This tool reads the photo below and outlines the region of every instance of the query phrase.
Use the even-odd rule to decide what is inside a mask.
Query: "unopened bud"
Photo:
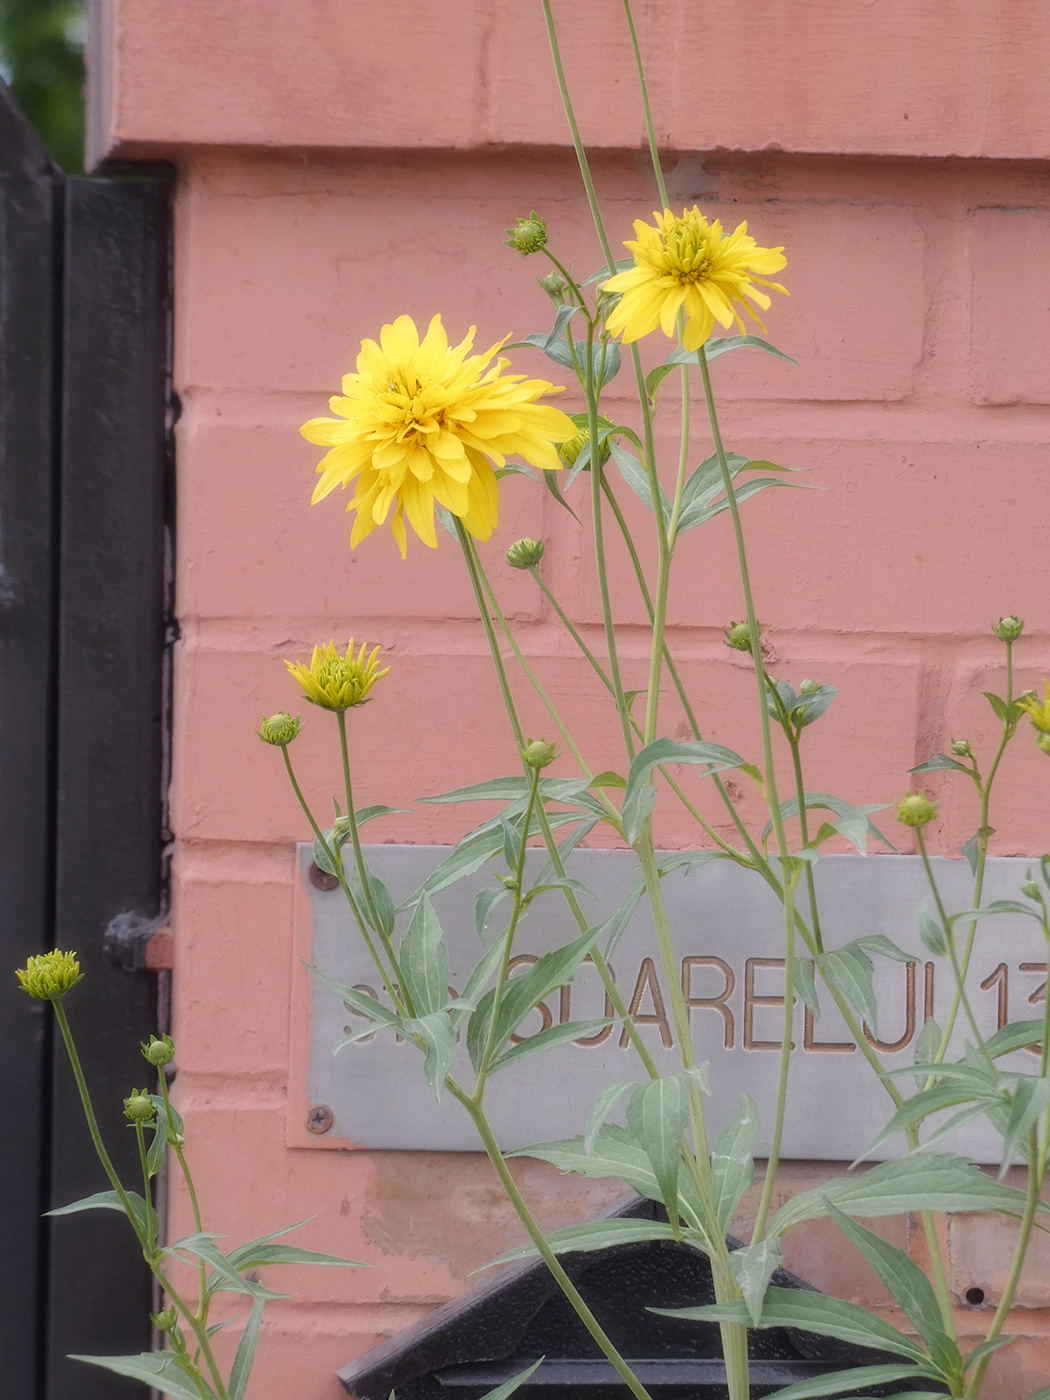
[[[537,278],[538,284],[556,304],[561,304],[568,289],[568,285],[565,280],[556,269],[552,269],[545,276]]]
[[[281,710],[269,717],[264,717],[258,735],[265,743],[276,746],[285,746],[295,739],[301,728],[300,716],[293,717]]]
[[[729,625],[724,629],[725,643],[730,648],[746,652],[751,650],[751,634],[750,627],[747,621],[741,621],[737,622],[731,621]]]
[[[951,744],[952,753],[960,757],[974,757],[970,746],[967,740],[953,740]]]
[[[1001,640],[1005,642],[1013,642],[1021,636],[1024,625],[1023,621],[1014,615],[999,618],[998,624],[993,624],[992,631]]]
[[[152,1065],[159,1067],[166,1065],[173,1059],[175,1053],[172,1038],[166,1034],[160,1037],[153,1036],[148,1043],[142,1043],[141,1048],[144,1058]]]
[[[541,769],[552,763],[556,756],[555,747],[542,740],[530,740],[522,754],[523,760],[529,767]]]
[[[76,953],[56,950],[29,958],[25,968],[15,970],[23,990],[36,999],[58,1001],[82,979]]]
[[[897,816],[899,821],[908,826],[919,828],[923,827],[936,817],[938,810],[938,804],[930,801],[925,795],[917,793],[907,793],[898,805]]]
[[[815,693],[820,690],[820,684],[809,679],[805,679],[800,683],[799,692],[800,695],[806,695]]]
[[[528,218],[519,218],[517,226],[506,229],[508,237],[505,241],[506,245],[515,249],[523,256],[538,252],[547,245],[547,231],[545,222],[533,210]]]
[[[530,538],[522,538],[513,543],[508,549],[506,555],[507,564],[516,569],[524,570],[537,566],[543,558],[545,547],[542,541]]]
[[[1030,878],[1024,881],[1021,886],[1021,893],[1030,899],[1041,903],[1044,902],[1039,886],[1035,881]]]
[[[143,1089],[142,1091],[134,1090],[132,1095],[124,1100],[124,1115],[133,1122],[144,1123],[155,1118],[156,1110],[147,1090]]]
[[[177,1325],[178,1315],[176,1308],[170,1306],[150,1315],[150,1319],[156,1329],[162,1333],[170,1331]]]

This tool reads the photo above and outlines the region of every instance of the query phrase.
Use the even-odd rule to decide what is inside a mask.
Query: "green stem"
[[[651,1400],[650,1396],[599,1323],[550,1247],[521,1194],[493,1135],[482,1106],[459,1092],[457,1096],[469,1114],[502,1187],[533,1243],[562,1292],[590,1335],[637,1400]]]
[[[326,854],[357,924],[368,952],[394,1007],[404,1014],[408,1014],[405,1006],[372,940],[368,925],[353,895],[343,869],[342,853],[336,841],[329,845],[307,802],[296,777],[286,745],[281,745],[286,769],[294,793],[317,841]]]
[[[181,1144],[169,1141],[179,1165],[191,1205],[195,1231],[200,1234],[203,1230],[202,1219],[196,1191]],[[166,1125],[173,1124],[172,1109],[164,1066],[159,1066],[158,1071],[158,1079],[162,1097],[166,1110]],[[203,1317],[206,1306],[206,1269],[203,1260],[199,1260],[199,1300],[200,1316]]]
[[[502,996],[508,973],[510,956],[517,925],[524,907],[523,889],[527,844],[533,812],[536,805],[540,776],[539,768],[531,768],[529,794],[523,822],[521,839],[515,871],[514,907],[504,939],[504,946],[496,983],[486,1039],[477,1075],[472,1101],[477,1105],[481,1104],[490,1063],[495,1047]]]
[[[653,125],[646,78],[636,30],[629,0],[623,0],[626,20],[628,25],[640,89],[646,130],[651,160],[661,201],[664,208],[668,208],[668,196]]]
[[[134,1126],[135,1130],[140,1163],[143,1185],[143,1198],[146,1209],[146,1223],[145,1227],[147,1235],[146,1249],[151,1255],[156,1245],[156,1236],[150,1221],[150,1212],[153,1204],[151,1181],[147,1157],[143,1127],[141,1122],[135,1121]]]
[[[794,1000],[795,941],[794,899],[798,872],[784,881],[784,916],[787,933],[785,941],[785,967],[784,1010],[781,1049],[779,1058],[777,1095],[772,1136],[760,1201],[751,1241],[756,1242],[764,1238],[771,1204],[781,1149],[792,1044]]]
[[[985,1047],[985,1040],[976,1022],[964,985],[953,934],[928,855],[921,827],[916,827],[915,832],[919,851],[928,883],[932,892],[943,932],[956,984],[956,996],[960,1001],[974,1036],[977,1048],[981,1050],[993,1072],[996,1068]]]
[[[206,1326],[174,1288],[158,1264],[153,1267],[153,1272],[165,1294],[171,1299],[193,1332],[200,1352],[205,1358],[219,1400],[228,1400],[228,1392],[225,1382],[214,1355]]]
[[[96,1153],[113,1189],[117,1195],[132,1227],[143,1248],[147,1249],[147,1242],[139,1228],[134,1211],[127,1193],[119,1178],[103,1143],[87,1085],[61,1000],[56,998],[52,1004],[78,1089],[87,1125]]]

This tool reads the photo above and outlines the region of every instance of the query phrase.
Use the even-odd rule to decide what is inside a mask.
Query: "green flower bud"
[[[133,1122],[144,1123],[151,1121],[155,1117],[156,1111],[147,1089],[133,1091],[132,1095],[124,1100],[124,1115]]]
[[[56,949],[48,953],[29,958],[25,969],[15,970],[23,990],[36,999],[58,1001],[81,980],[78,961],[75,952],[64,952]]]
[[[939,804],[932,802],[924,795],[920,793],[907,793],[898,805],[897,814],[898,819],[901,823],[916,828],[922,828],[936,817]]]
[[[563,459],[570,467],[575,465],[580,454],[590,439],[589,414],[578,413],[569,415],[579,431],[572,437],[558,446],[558,450]],[[599,450],[599,459],[602,464],[607,461],[611,452],[609,437],[601,438],[601,446]],[[608,432],[613,426],[609,419],[599,415],[597,421],[599,433]]]
[[[998,623],[992,626],[993,633],[1004,642],[1013,642],[1021,636],[1024,625],[1023,621],[1014,615],[999,618]]]
[[[556,269],[552,269],[543,277],[538,277],[537,281],[539,285],[556,304],[562,304],[569,285]]]
[[[522,538],[513,543],[507,551],[506,556],[507,563],[514,569],[525,570],[537,566],[543,558],[545,547],[542,541],[529,538]]]
[[[552,763],[556,756],[555,747],[542,740],[533,740],[529,739],[522,755],[524,762],[532,768],[541,769]]]
[[[528,218],[519,218],[516,226],[505,230],[509,237],[505,241],[506,245],[517,250],[521,256],[526,256],[541,250],[547,245],[547,231],[545,222],[533,210]]]
[[[749,625],[746,621],[732,622],[724,629],[725,643],[730,648],[746,652],[751,650],[751,634]]]
[[[951,750],[954,755],[961,757],[973,757],[973,752],[967,740],[953,740],[951,744]]]
[[[144,1057],[150,1064],[159,1067],[166,1065],[174,1058],[173,1040],[166,1034],[161,1037],[152,1036],[148,1043],[141,1043],[141,1050]]]
[[[820,689],[820,684],[809,679],[805,679],[800,683],[799,692],[800,695],[805,695],[817,693]]]
[[[170,1306],[150,1315],[150,1319],[156,1329],[161,1332],[168,1332],[174,1329],[178,1320],[178,1314],[175,1308]]]
[[[271,745],[284,747],[295,739],[301,728],[300,716],[293,717],[281,710],[268,718],[264,717],[258,736],[264,742]]]
[[[1029,873],[1029,878],[1024,881],[1021,886],[1021,893],[1030,899],[1040,903],[1044,902],[1042,894],[1039,885],[1032,879]]]

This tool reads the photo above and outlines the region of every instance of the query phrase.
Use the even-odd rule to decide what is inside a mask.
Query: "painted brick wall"
[[[260,1400],[336,1400],[335,1367],[468,1285],[470,1271],[519,1236],[483,1161],[471,1154],[356,1154],[286,1147],[289,1002],[302,971],[292,964],[293,844],[305,831],[276,755],[254,738],[261,714],[297,703],[281,662],[334,635],[382,642],[394,670],[353,724],[358,800],[395,803],[512,769],[514,756],[458,554],[412,543],[406,564],[382,530],[351,555],[341,501],[308,506],[317,452],[297,436],[298,423],[325,410],[362,337],[399,313],[442,316],[455,337],[476,322],[479,344],[544,327],[550,311],[526,264],[501,245],[505,226],[534,206],[547,217],[554,243],[589,268],[600,262],[549,74],[538,5],[387,5],[290,0],[215,8],[199,0],[111,0],[97,6],[91,46],[94,154],[163,157],[177,163],[178,612],[174,780],[177,1086],[209,1224],[239,1238],[311,1215],[302,1241],[368,1262],[366,1271],[291,1271],[269,1281],[299,1294],[271,1311],[255,1384]],[[787,249],[790,297],[771,311],[770,336],[800,364],[726,356],[713,369],[729,447],[805,469],[816,491],[770,492],[748,505],[757,598],[776,673],[835,682],[841,696],[812,739],[812,785],[857,801],[891,801],[904,789],[906,769],[956,736],[987,743],[992,722],[979,692],[1000,683],[990,621],[1016,609],[1027,619],[1017,681],[1035,685],[1050,666],[1045,598],[1050,321],[1050,126],[1042,84],[1050,21],[1035,0],[997,15],[973,2],[945,32],[935,4],[746,3],[714,10],[707,30],[692,2],[639,4],[643,35],[668,38],[669,59],[652,67],[659,125],[667,133],[670,192]],[[525,645],[599,769],[616,758],[616,726],[529,580],[498,562],[519,534],[544,536],[548,582],[597,644],[601,624],[592,568],[577,525],[542,492],[512,480],[486,557]],[[747,753],[756,750],[748,667],[721,642],[721,627],[742,611],[725,517],[691,536],[672,589],[671,634],[707,734]],[[615,4],[575,0],[566,37],[587,136],[606,140],[594,169],[614,240],[653,207]],[[997,1358],[1001,1400],[1028,1395],[1050,1371],[1050,1261],[1038,1246],[1019,1308],[1025,1339]],[[997,851],[1034,854],[1047,846],[1044,760],[1026,740],[1007,761]],[[952,1287],[996,1297],[1006,1273],[1007,1232],[957,1219],[951,1227]],[[818,1285],[886,1307],[876,1283],[817,1230],[796,1241],[789,1263]],[[547,1226],[596,1211],[615,1193],[522,1161],[515,1171]],[[295,750],[304,787],[323,804],[337,779],[332,735],[314,712]],[[459,834],[452,809],[422,808],[385,825],[386,839],[442,842]],[[624,572],[615,589],[630,687],[644,672],[642,615]],[[958,788],[943,783],[938,848],[951,852],[975,825]],[[790,1166],[785,1188],[812,1184],[825,1167]],[[668,815],[660,840],[681,845],[692,833]],[[601,19],[618,37],[587,39]]]

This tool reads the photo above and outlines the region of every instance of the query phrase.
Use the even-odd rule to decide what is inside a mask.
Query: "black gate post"
[[[122,1114],[123,1098],[156,1074],[141,1057],[138,1043],[158,1028],[156,978],[117,967],[102,946],[109,920],[124,912],[155,916],[162,896],[163,658],[165,639],[165,515],[169,276],[169,184],[164,177],[66,178],[64,203],[63,346],[58,630],[55,932],[58,946],[77,948],[86,977],[67,1004],[104,1137],[123,1180],[134,1187],[140,1177],[136,1141]],[[103,1400],[144,1390],[103,1370],[66,1360],[67,1353],[119,1354],[149,1349],[149,1277],[131,1230],[110,1211],[94,1211],[54,1221],[49,1248],[47,1400]],[[51,1201],[58,1206],[105,1188],[64,1057],[56,1050],[51,1135]]]
[[[0,1196],[3,1236],[0,1254],[0,1348],[11,1400],[31,1400],[39,1394],[42,1356],[41,1301],[44,1281],[40,1244],[48,1101],[48,1009],[19,992],[13,968],[50,945],[53,832],[53,718],[55,705],[53,551],[57,441],[57,361],[55,341],[58,307],[56,265],[59,229],[58,176],[42,145],[0,83],[0,673],[0,1131]]]

